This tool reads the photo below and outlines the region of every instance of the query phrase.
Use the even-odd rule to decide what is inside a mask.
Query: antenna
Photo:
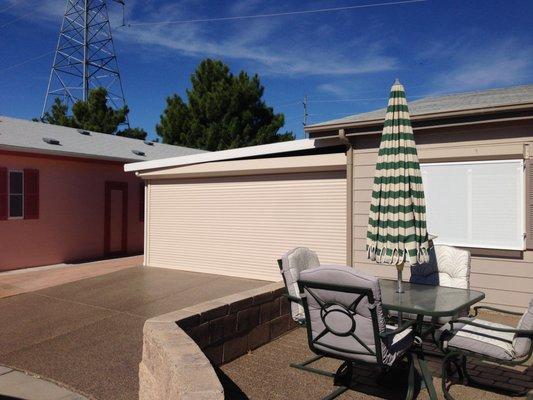
[[[307,125],[308,121],[308,115],[309,117],[308,110],[308,97],[306,94],[304,97],[303,104],[303,125],[304,127]],[[304,136],[306,136],[305,130],[304,132]]]
[[[42,116],[52,104],[56,98],[60,98],[69,108],[78,100],[87,100],[89,91],[98,87],[105,87],[108,92],[108,101],[113,108],[120,108],[126,105],[122,84],[109,21],[106,0],[66,0],[66,6],[57,44],[42,111]],[[124,0],[112,0],[122,5],[124,22]],[[125,121],[128,126],[130,121]]]
[[[308,115],[308,99],[307,95],[304,96],[303,105],[303,126],[305,126],[307,125]]]

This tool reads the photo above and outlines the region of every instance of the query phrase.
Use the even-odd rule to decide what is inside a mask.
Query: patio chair
[[[522,314],[487,306],[480,306],[474,307],[474,314],[467,318],[454,319],[442,327],[437,333],[442,349],[446,354],[442,362],[442,388],[446,399],[454,400],[446,386],[448,367],[451,361],[456,365],[459,377],[463,384],[473,383],[479,386],[484,386],[470,377],[467,370],[467,357],[503,365],[513,366],[523,364],[531,357],[533,350],[532,342],[533,338],[533,299],[531,299],[528,309]],[[478,312],[483,309],[514,315],[522,315],[516,328],[509,326],[487,321],[477,318]]]
[[[450,287],[464,289],[468,289],[470,285],[471,256],[469,251],[446,245],[434,245],[429,252],[430,259],[428,263],[412,266],[411,271],[410,283]],[[450,321],[452,317],[435,317],[425,316],[422,321],[428,324],[432,324],[426,333],[433,333],[432,327],[436,325],[441,326]],[[417,319],[416,315],[403,313],[403,319]],[[468,316],[469,310],[465,309],[460,314],[460,316]],[[389,317],[396,317],[398,313],[390,311]]]
[[[352,268],[337,266],[324,266],[301,272],[298,284],[307,323],[307,332],[309,348],[316,354],[342,360],[343,363],[335,375],[335,381],[340,382],[347,379],[347,383],[342,384],[323,400],[331,400],[348,390],[356,363],[377,365],[384,369],[407,357],[408,363],[408,380],[407,399],[411,399],[414,393],[415,379],[415,370],[412,356],[409,350],[414,341],[413,321],[408,321],[398,329],[390,330],[386,325],[381,303],[381,293],[378,278],[356,273]]]
[[[320,266],[319,258],[315,252],[305,247],[297,247],[285,253],[282,258],[277,260],[287,292],[286,296],[290,303],[291,311],[291,315],[294,321],[300,325],[305,327],[306,321],[297,281],[302,271]],[[317,361],[324,356],[317,355],[300,363],[293,363],[289,366],[299,369],[327,376],[334,376],[332,372],[326,371],[308,366]]]

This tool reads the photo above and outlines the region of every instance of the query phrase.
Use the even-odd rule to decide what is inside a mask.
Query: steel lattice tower
[[[67,0],[64,16],[60,31],[42,112],[43,115],[58,96],[69,108],[76,100],[87,100],[89,91],[98,87],[105,87],[108,91],[108,99],[112,107],[119,108],[126,105],[111,30],[108,14],[106,0]],[[119,3],[124,7],[124,0],[113,0]]]

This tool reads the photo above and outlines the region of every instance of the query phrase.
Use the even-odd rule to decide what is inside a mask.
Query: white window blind
[[[525,215],[524,174],[523,160],[502,160],[498,161],[464,162],[421,164],[422,175],[426,197],[428,232],[439,236],[434,243],[479,248],[518,250],[524,250]]]

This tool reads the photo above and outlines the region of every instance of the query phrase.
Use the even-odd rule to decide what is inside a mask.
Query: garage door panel
[[[151,266],[172,268],[269,280],[279,280],[280,276],[276,261],[286,250],[298,246],[305,246],[316,250],[323,263],[345,263],[346,251],[346,180],[343,171],[306,174],[278,175],[245,178],[156,181],[151,183],[149,193],[149,228],[147,232],[147,263]]]

